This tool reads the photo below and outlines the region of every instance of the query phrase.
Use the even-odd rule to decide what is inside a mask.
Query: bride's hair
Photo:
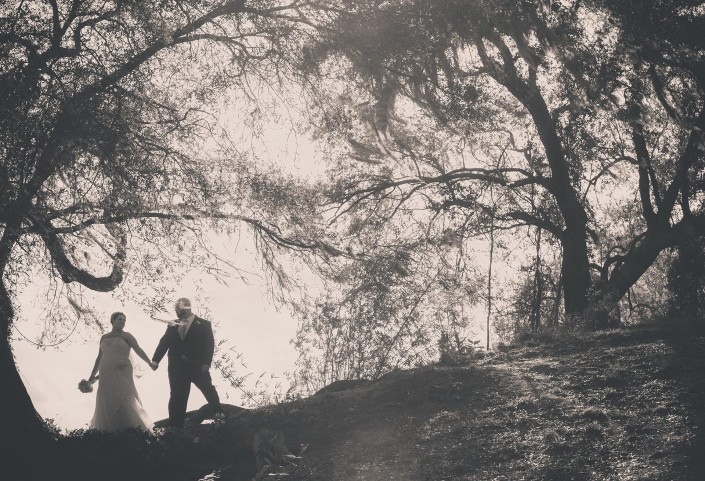
[[[110,317],[110,323],[113,324],[116,318],[120,315],[121,315],[124,317],[126,317],[124,313],[119,311],[112,313]]]

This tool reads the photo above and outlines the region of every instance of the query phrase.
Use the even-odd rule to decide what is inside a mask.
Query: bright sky
[[[191,299],[194,313],[218,324],[215,331],[216,343],[223,339],[228,341],[225,347],[240,353],[246,366],[240,365],[236,375],[250,374],[244,387],[252,388],[263,373],[260,383],[274,387],[279,379],[285,389],[290,385],[283,375],[294,370],[297,355],[291,341],[297,330],[296,320],[285,310],[279,310],[271,300],[260,264],[255,257],[253,245],[243,235],[233,239],[220,239],[226,248],[218,254],[237,267],[252,274],[246,283],[234,275],[225,286],[202,273],[169,273],[182,276],[172,284],[176,292],[175,298],[186,297]],[[67,429],[86,428],[91,419],[95,402],[95,392],[84,394],[77,389],[79,381],[88,378],[97,355],[100,333],[79,323],[76,332],[58,346],[40,349],[21,336],[36,340],[44,328],[45,310],[55,307],[44,297],[46,278],[38,275],[32,286],[21,291],[12,345],[18,369],[40,415],[54,420],[59,427]],[[286,109],[284,113],[270,112],[270,116],[261,119],[262,131],[259,138],[243,126],[235,108],[231,107],[220,113],[220,122],[241,144],[248,145],[257,154],[259,163],[268,163],[294,175],[309,178],[320,175],[319,153],[308,138],[297,135],[293,127],[297,113]],[[106,333],[110,330],[109,315],[115,311],[123,311],[127,317],[125,330],[133,334],[150,359],[167,325],[151,320],[148,313],[138,304],[118,302],[111,294],[89,293],[86,306],[98,314]],[[167,405],[169,392],[165,357],[156,373],[133,353],[136,386],[144,406],[153,421],[168,417]],[[212,368],[211,373],[222,402],[243,406],[241,391],[231,387],[216,370]],[[192,386],[188,409],[197,409],[206,403],[199,390]],[[170,310],[159,315],[164,319],[175,319],[174,311]],[[69,310],[60,314],[71,318],[65,323],[71,327],[74,314]],[[263,101],[273,93],[266,91],[262,93]],[[241,107],[236,98],[234,107]],[[202,315],[207,308],[210,316]]]
[[[247,366],[237,365],[238,375],[251,374],[247,379],[247,386],[252,387],[262,372],[267,374],[260,380],[274,386],[277,380],[272,375],[278,376],[285,388],[289,385],[284,378],[285,371],[293,371],[297,353],[290,342],[296,331],[296,322],[285,310],[279,311],[272,305],[264,279],[253,276],[249,278],[250,286],[234,277],[226,287],[212,279],[193,273],[176,282],[177,297],[188,297],[192,300],[194,313],[199,314],[207,308],[212,322],[217,323],[216,340],[227,339],[226,345],[243,354],[242,359]],[[95,403],[95,392],[86,394],[80,392],[77,387],[79,380],[88,379],[97,354],[100,333],[80,324],[75,333],[57,347],[40,349],[16,334],[13,346],[19,371],[38,411],[43,417],[53,419],[59,427],[66,429],[86,428],[91,419]],[[128,319],[125,330],[132,333],[150,358],[167,325],[153,320],[138,304],[125,304],[115,300],[110,294],[97,294],[88,301],[108,333],[110,312],[124,311]],[[136,386],[144,406],[153,421],[166,418],[169,390],[165,358],[156,372],[152,371],[146,363],[133,354]],[[16,320],[15,327],[30,339],[36,339],[42,328],[41,311],[48,306],[42,304],[42,288],[38,286],[24,292],[20,299],[21,317]],[[211,372],[223,402],[242,406],[241,391],[233,389],[214,368]],[[232,261],[256,274],[256,262],[253,254],[246,249],[238,249]],[[197,409],[206,403],[198,388],[192,387],[188,410]],[[171,311],[159,315],[165,319],[173,319],[175,314]]]

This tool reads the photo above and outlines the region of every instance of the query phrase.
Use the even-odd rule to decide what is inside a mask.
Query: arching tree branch
[[[116,252],[111,255],[113,267],[109,275],[101,277],[96,276],[74,265],[65,252],[65,246],[59,235],[44,221],[35,217],[34,222],[37,232],[43,241],[50,255],[54,266],[65,283],[77,282],[93,290],[101,292],[107,292],[116,288],[123,281],[123,272],[126,253],[127,240],[124,231],[116,224],[107,224],[106,227],[116,241]]]

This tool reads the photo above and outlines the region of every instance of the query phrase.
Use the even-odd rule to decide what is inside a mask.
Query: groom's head
[[[176,314],[179,319],[185,319],[189,317],[192,313],[191,308],[191,303],[189,299],[185,298],[181,298],[176,301],[175,306],[175,310]]]

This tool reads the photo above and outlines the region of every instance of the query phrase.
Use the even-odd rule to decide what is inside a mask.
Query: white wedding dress
[[[133,367],[129,355],[131,349],[128,343],[120,337],[111,337],[101,339],[101,348],[102,354],[99,365],[99,376],[95,411],[90,425],[90,429],[97,429],[105,431],[114,432],[127,428],[142,428],[149,431],[153,429],[153,424],[143,408],[136,389],[133,377]]]

